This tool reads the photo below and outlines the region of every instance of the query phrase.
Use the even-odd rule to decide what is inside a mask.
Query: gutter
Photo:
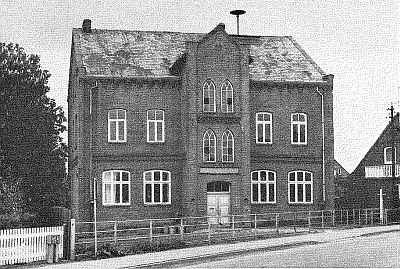
[[[322,172],[323,190],[322,188],[323,194],[323,202],[327,201],[326,200],[326,184],[325,165],[325,130],[324,111],[324,95],[319,91],[319,87],[317,85],[316,89],[317,93],[321,96],[321,117],[322,137]]]

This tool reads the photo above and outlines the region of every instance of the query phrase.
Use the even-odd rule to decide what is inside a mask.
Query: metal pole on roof
[[[398,204],[396,203],[395,186],[395,178],[396,180],[395,174],[396,156],[394,144],[395,136],[394,116],[394,111],[393,104],[391,104],[391,107],[387,110],[390,110],[390,115],[391,123],[390,121],[391,127],[391,153],[392,161],[391,159],[392,177],[392,207],[394,207]]]
[[[237,35],[239,35],[239,16],[244,14],[247,12],[243,10],[234,10],[230,12],[230,14],[235,15],[237,19]]]

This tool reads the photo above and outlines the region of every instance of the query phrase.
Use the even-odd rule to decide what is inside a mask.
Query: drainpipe
[[[321,117],[322,137],[322,172],[323,190],[322,188],[323,194],[323,202],[327,201],[326,200],[326,189],[325,162],[325,135],[324,108],[324,95],[319,91],[319,87],[317,86],[316,90],[317,92],[321,97]]]

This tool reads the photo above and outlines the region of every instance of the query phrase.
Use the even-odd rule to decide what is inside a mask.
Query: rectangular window
[[[171,204],[171,174],[169,171],[157,170],[148,171],[144,172],[144,204]]]
[[[108,142],[126,142],[126,111],[122,109],[113,109],[108,111]]]
[[[102,177],[103,202],[103,205],[130,205],[130,173],[126,171],[116,170],[112,171],[107,171],[103,172]]]
[[[312,173],[305,171],[295,171],[288,174],[288,193],[289,203],[312,203],[313,192]]]
[[[307,118],[306,114],[302,113],[296,113],[291,115],[291,127],[292,131],[291,138],[291,142],[292,144],[303,145],[307,144]]]
[[[259,144],[271,144],[272,142],[272,113],[260,112],[256,114],[256,143]]]
[[[147,142],[152,143],[161,143],[165,141],[164,137],[165,135],[164,111],[160,110],[151,110],[147,111]]]
[[[387,147],[385,148],[384,149],[384,164],[392,164],[392,147]],[[394,163],[396,163],[396,149],[394,146]]]
[[[276,192],[276,173],[272,171],[262,170],[257,171],[253,171],[251,174],[251,203],[275,203],[276,201],[275,199],[276,195],[275,190]]]

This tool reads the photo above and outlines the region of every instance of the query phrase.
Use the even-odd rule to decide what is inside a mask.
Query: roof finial
[[[230,14],[235,15],[236,15],[237,19],[237,35],[239,35],[239,16],[244,14],[247,12],[243,10],[234,10],[230,12]]]

